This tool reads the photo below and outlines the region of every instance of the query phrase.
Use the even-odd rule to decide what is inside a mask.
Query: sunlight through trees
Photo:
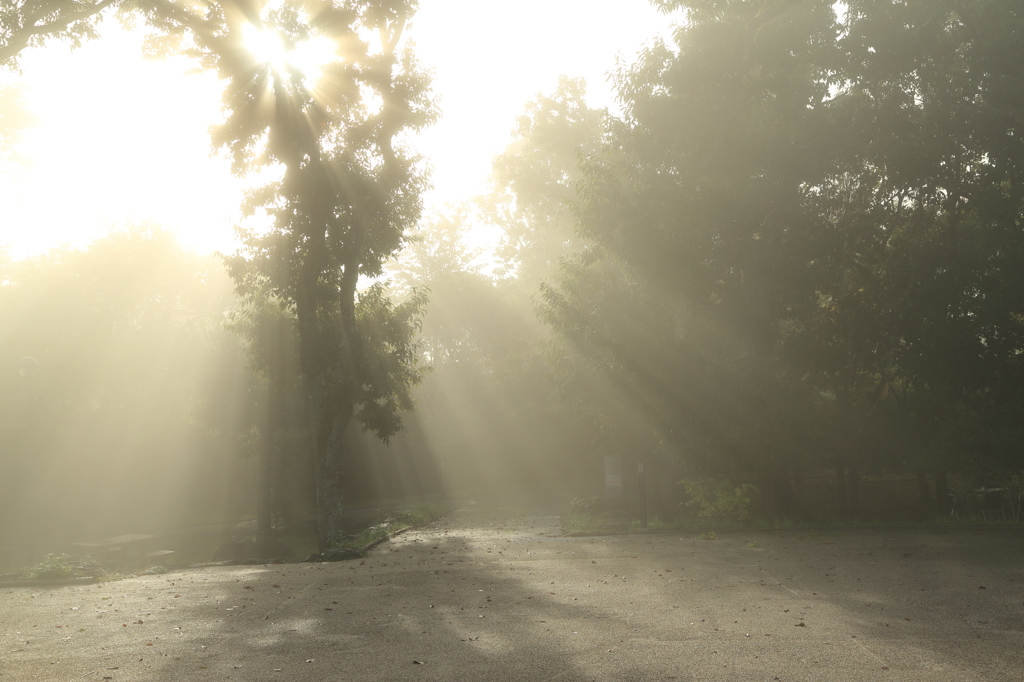
[[[253,509],[260,534],[270,535],[272,513],[300,519],[315,505],[320,552],[342,541],[344,504],[474,494],[561,504],[602,495],[605,461],[645,465],[654,509],[666,519],[715,514],[756,520],[949,518],[958,490],[1021,487],[1024,396],[1024,12],[999,0],[849,0],[662,0],[652,3],[680,21],[670,37],[656,38],[612,73],[618,107],[592,107],[583,79],[569,76],[526,102],[492,168],[487,192],[424,213],[430,163],[411,148],[413,136],[441,115],[428,68],[413,55],[415,0],[62,1],[17,0],[0,10],[0,65],[16,70],[24,50],[94,39],[108,14],[145,28],[149,55],[183,55],[221,80],[223,118],[211,128],[212,145],[250,185],[238,231],[243,247],[221,261],[234,284],[233,297],[217,263],[188,254],[156,227],[117,231],[89,246],[16,261],[0,251],[0,349],[8,359],[38,358],[38,381],[4,374],[0,434],[13,456],[3,459],[6,515],[72,516],[76,476],[102,486],[97,466],[122,478],[132,491],[110,496],[111,509],[141,504],[142,479],[165,477],[175,492],[153,498],[163,511],[182,498],[213,513],[182,490],[228,488],[226,507]],[[14,85],[0,90],[0,164],[14,167],[19,137],[32,117]],[[29,499],[49,486],[52,511]],[[617,509],[635,512],[636,491]],[[224,453],[253,455],[244,467]]]

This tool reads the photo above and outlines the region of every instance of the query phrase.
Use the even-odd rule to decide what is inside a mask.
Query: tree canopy
[[[243,303],[233,325],[248,338],[251,363],[282,403],[308,400],[309,438],[316,470],[321,550],[338,539],[344,466],[355,463],[350,421],[388,442],[417,397],[423,409],[413,425],[419,448],[442,461],[452,453],[507,473],[553,468],[567,490],[605,455],[658,459],[670,483],[683,476],[726,482],[690,485],[691,491],[758,491],[765,514],[778,517],[809,513],[799,493],[801,478],[829,471],[837,493],[825,505],[844,518],[861,513],[860,482],[866,475],[899,470],[917,482],[924,514],[944,511],[950,482],[1003,482],[1022,471],[1024,309],[1024,11],[1001,0],[658,0],[653,4],[682,18],[670,39],[656,40],[613,74],[619,110],[589,107],[583,81],[567,77],[526,104],[507,148],[493,159],[491,193],[421,221],[426,169],[406,140],[438,115],[427,78],[404,36],[418,3],[408,0],[177,2],[154,0],[111,2],[18,0],[0,14],[0,63],[16,67],[19,50],[53,39],[90,39],[105,11],[131,13],[153,31],[152,49],[187,54],[222,78],[225,120],[213,129],[213,146],[231,156],[235,173],[258,180],[245,205],[246,214],[270,216],[269,230],[240,229],[245,247],[225,260]],[[492,272],[482,267],[468,236],[483,223],[500,230]],[[329,48],[315,68],[284,56],[315,44]],[[0,125],[16,130],[22,112],[14,101],[0,109]],[[254,33],[293,51],[262,55],[253,45]],[[416,391],[428,363],[434,372]]]
[[[256,0],[190,3],[143,0],[122,4],[153,30],[152,47],[193,56],[203,68],[214,69],[225,84],[223,99],[226,121],[213,130],[213,144],[231,154],[235,173],[274,178],[251,193],[247,209],[266,211],[275,223],[266,233],[247,232],[244,252],[228,259],[228,268],[243,299],[274,298],[294,313],[299,337],[301,370],[308,388],[317,466],[321,550],[337,540],[341,520],[340,480],[342,473],[341,441],[352,416],[387,440],[400,426],[399,412],[410,407],[408,388],[418,380],[412,321],[423,298],[415,296],[402,305],[392,305],[380,285],[358,292],[360,278],[380,276],[383,261],[403,245],[403,233],[419,218],[424,172],[418,159],[402,142],[404,134],[430,123],[435,114],[426,78],[402,38],[417,5],[412,0],[267,2]],[[56,37],[73,43],[95,36],[100,13],[114,2],[27,2],[12,5],[0,20],[4,30],[0,60],[12,66],[21,50]],[[258,51],[252,35],[293,50],[310,43],[328,44],[321,74],[309,73],[309,66]]]
[[[999,2],[850,2],[838,17],[832,2],[662,2],[688,12],[671,45],[658,43],[616,77],[626,115],[611,122],[602,151],[584,160],[578,200],[578,231],[595,246],[564,265],[558,285],[545,288],[546,317],[587,359],[586,366],[616,382],[680,451],[703,454],[710,470],[756,472],[781,513],[791,513],[787,469],[823,455],[841,469],[851,458],[865,466],[870,433],[908,465],[945,473],[954,450],[984,469],[1005,445],[992,421],[998,415],[1008,429],[1019,409],[1021,224],[1020,75],[1013,67],[1022,45],[1020,13]]]

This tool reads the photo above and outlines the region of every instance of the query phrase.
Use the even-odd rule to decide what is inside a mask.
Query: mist
[[[249,189],[239,214],[237,250],[225,255],[197,255],[164,225],[129,224],[85,245],[0,262],[0,558],[12,570],[50,554],[113,551],[116,537],[140,536],[172,566],[203,562],[244,550],[262,558],[319,556],[412,507],[485,503],[561,516],[565,523],[604,528],[876,523],[1020,517],[1024,400],[1024,242],[1019,15],[993,2],[950,22],[911,7],[899,22],[877,7],[807,3],[760,12],[752,3],[658,3],[679,25],[614,71],[615,110],[592,105],[584,79],[568,76],[524,103],[476,196],[459,197],[442,209],[426,207],[430,163],[408,144],[443,117],[443,94],[431,90],[430,66],[416,62],[411,20],[360,8],[330,22],[268,13],[259,29],[231,15],[211,33],[154,8],[152,57],[188,57],[220,78],[223,117],[211,126],[211,144]],[[7,88],[0,119],[0,161],[9,176],[22,135],[34,125],[18,88]],[[12,69],[35,33],[11,24],[0,57]],[[92,15],[74,21],[74,39],[94,37]],[[970,39],[977,26],[999,39],[983,46]],[[299,61],[316,38],[331,48]],[[961,16],[941,2],[935,16]]]

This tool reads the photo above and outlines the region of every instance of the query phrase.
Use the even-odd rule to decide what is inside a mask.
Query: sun
[[[307,79],[316,80],[326,66],[337,60],[337,47],[327,36],[316,36],[308,40],[292,45],[288,45],[280,32],[273,28],[263,28],[247,23],[242,30],[243,45],[259,63],[268,64],[275,72],[296,71]]]
[[[261,28],[251,24],[245,24],[242,29],[242,36],[244,48],[261,64],[268,64],[276,71],[284,70],[288,64],[288,51],[279,32],[273,29]]]

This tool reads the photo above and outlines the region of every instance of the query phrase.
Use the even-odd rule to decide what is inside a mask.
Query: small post
[[[641,520],[641,529],[647,529],[648,524],[647,520],[646,497],[646,492],[644,466],[643,463],[638,463],[638,475],[639,497]]]

